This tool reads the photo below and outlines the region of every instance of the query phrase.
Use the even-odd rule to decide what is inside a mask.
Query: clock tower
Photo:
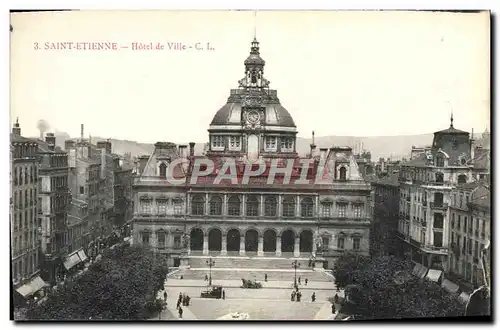
[[[215,115],[209,129],[210,135],[210,149],[206,154],[210,155],[243,157],[252,160],[269,156],[292,157],[296,156],[295,147],[296,127],[290,114],[281,104],[277,96],[277,91],[269,88],[270,83],[264,76],[265,61],[261,58],[259,43],[255,37],[251,43],[250,53],[244,62],[245,74],[243,78],[238,81],[238,89],[232,89],[227,102]]]

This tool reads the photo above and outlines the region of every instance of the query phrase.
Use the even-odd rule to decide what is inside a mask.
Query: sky
[[[316,136],[381,136],[423,134],[447,128],[452,110],[455,128],[482,133],[490,124],[490,23],[488,14],[410,12],[258,11],[170,11],[85,11],[80,12],[16,13],[11,15],[13,30],[11,34],[11,125],[18,116],[24,136],[38,136],[37,123],[39,119],[47,120],[52,130],[67,132],[73,137],[80,136],[80,123],[85,125],[85,135],[149,142],[162,141],[183,142],[208,140],[208,127],[215,113],[226,103],[230,91],[244,75],[244,61],[255,33],[260,43],[261,56],[267,62],[263,73],[277,91],[281,102],[293,117],[301,137],[309,137],[314,129]],[[120,46],[130,46],[115,51],[43,50],[45,42],[115,42]],[[210,43],[213,50],[167,51],[169,42],[190,45]],[[133,42],[164,44],[167,49],[135,51],[130,48]],[[42,49],[34,50],[36,42]]]

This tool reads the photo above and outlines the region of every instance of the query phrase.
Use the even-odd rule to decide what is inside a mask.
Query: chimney
[[[80,138],[81,142],[83,142],[84,138],[84,124],[81,124],[81,140]]]
[[[313,157],[315,149],[316,149],[315,140],[315,133],[316,132],[312,131],[312,143],[310,145],[310,157]]]
[[[45,140],[48,145],[49,150],[54,151],[55,149],[56,139],[54,135],[54,133],[47,133],[46,136]]]
[[[75,141],[73,140],[66,140],[65,143],[65,150],[67,150],[71,149],[75,147]]]
[[[16,123],[15,123],[13,128],[12,131],[13,134],[19,136],[21,135],[21,130],[20,126],[18,122],[18,118],[16,118]]]
[[[101,149],[105,149],[107,154],[111,154],[112,152],[112,145],[109,139],[106,141],[101,141],[97,142],[97,148]]]
[[[190,157],[194,157],[194,150],[195,144],[194,142],[190,142],[189,145],[190,149],[189,151]]]

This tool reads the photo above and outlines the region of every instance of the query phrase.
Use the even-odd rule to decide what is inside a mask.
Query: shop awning
[[[444,280],[443,278],[442,286],[445,290],[451,293],[455,293],[459,290],[459,286],[456,284],[445,278]]]
[[[79,251],[78,249],[78,253],[77,251],[79,257],[83,262],[87,260],[87,257],[84,251],[82,250],[84,249],[80,249]]]
[[[421,269],[423,265],[419,263],[415,263],[415,265],[413,269],[412,273],[414,276],[418,276],[419,272]]]
[[[81,261],[80,256],[79,258],[78,252],[74,252],[66,258],[66,259],[63,263],[66,269],[69,270],[73,267],[80,263]]]
[[[422,266],[417,274],[417,277],[422,279],[423,278],[424,278],[427,273],[428,269],[427,267],[423,266]]]
[[[35,293],[47,285],[41,278],[41,277],[37,276],[32,280],[16,289],[16,291],[24,297],[26,297]]]
[[[435,282],[438,282],[440,277],[443,271],[434,269],[429,269],[426,278],[427,280]]]

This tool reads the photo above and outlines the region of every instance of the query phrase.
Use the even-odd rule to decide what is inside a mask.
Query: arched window
[[[166,178],[167,166],[166,164],[162,162],[159,166],[159,176],[162,178]]]
[[[192,215],[203,215],[204,213],[204,198],[201,196],[197,195],[192,197],[191,210]]]
[[[313,210],[314,204],[312,199],[308,197],[304,198],[303,198],[301,202],[301,216],[304,217],[313,217]]]
[[[343,250],[345,247],[345,235],[341,234],[340,234],[337,239],[337,248]]]
[[[210,215],[221,215],[222,213],[222,200],[221,198],[217,196],[213,196],[210,200]]]
[[[276,216],[277,212],[277,202],[275,197],[269,196],[265,198],[265,216],[272,216],[272,217]]]
[[[341,166],[339,170],[339,179],[342,180],[347,180],[347,169],[343,166]]]
[[[228,215],[235,216],[239,216],[240,214],[240,200],[238,196],[233,196],[229,198],[228,203]]]
[[[30,183],[33,183],[34,178],[33,173],[34,171],[32,166],[30,169]]]
[[[467,178],[465,174],[462,174],[458,176],[458,183],[461,184],[465,183],[467,182]]]
[[[18,179],[18,170],[17,166],[14,170],[14,185],[16,185],[17,186],[19,182]]]
[[[257,197],[252,195],[247,197],[246,208],[246,215],[249,216],[258,216],[259,212],[258,211],[259,206],[259,202]]]
[[[439,172],[435,174],[435,181],[438,183],[443,183],[444,181],[444,177],[443,173]]]
[[[19,171],[19,185],[23,185],[23,168],[20,168]]]
[[[287,196],[283,198],[283,214],[281,214],[285,217],[294,217],[295,215],[295,202],[294,198],[290,196]]]
[[[28,184],[29,180],[28,182],[28,168],[25,168],[25,176],[24,180],[25,184]]]

